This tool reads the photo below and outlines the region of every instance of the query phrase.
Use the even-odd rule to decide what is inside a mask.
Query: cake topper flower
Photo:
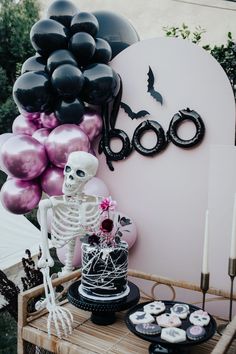
[[[121,238],[123,234],[122,231],[129,232],[129,230],[123,228],[127,227],[126,226],[131,224],[131,220],[123,216],[123,217],[116,213],[115,212],[117,204],[110,196],[109,198],[105,198],[101,201],[100,205],[101,215],[100,214],[101,220],[100,225],[97,231],[90,234],[86,234],[81,240],[82,242],[87,243],[93,246],[100,247],[113,247],[121,242]]]
[[[106,198],[105,198],[101,201],[100,205],[100,209],[103,211],[113,211],[115,210],[117,205],[116,201],[112,200],[112,198],[110,197]]]

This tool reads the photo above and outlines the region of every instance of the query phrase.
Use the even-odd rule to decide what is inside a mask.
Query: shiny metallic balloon
[[[60,168],[64,168],[66,162],[70,153],[73,151],[84,151],[88,152],[90,148],[90,142],[88,137],[77,125],[73,124],[63,124],[63,125],[56,127],[50,134],[45,144],[46,150],[51,163]]]
[[[33,133],[32,137],[37,140],[40,144],[44,145],[51,131],[51,129],[46,128],[42,128],[37,130]]]
[[[120,87],[120,79],[117,73],[109,66],[105,64],[101,63],[97,63],[86,67],[83,73],[85,78],[84,85],[82,91],[83,98],[87,103],[95,105],[99,105],[104,103],[109,102],[115,98],[119,91]]]
[[[42,114],[41,112],[40,118],[42,125],[45,128],[53,129],[59,125],[60,125],[60,123],[54,114],[55,113],[47,114],[43,112]]]
[[[41,55],[47,58],[53,51],[60,49],[66,49],[68,45],[68,39],[67,41],[68,32],[67,28],[60,23],[52,19],[41,19],[34,24],[31,29],[30,33],[30,37],[31,43],[34,49]]]
[[[10,138],[14,136],[14,134],[12,133],[3,133],[5,134],[1,134],[0,137],[0,170],[4,171],[7,175],[7,171],[4,168],[2,161],[2,157],[1,150],[2,145]]]
[[[13,122],[12,129],[13,133],[16,134],[21,134],[32,135],[38,128],[38,126],[37,121],[31,120],[26,117],[23,115],[18,115]]]
[[[56,51],[55,51],[48,57],[47,64],[47,69],[50,74],[52,74],[55,69],[59,66],[66,64],[68,64],[73,65],[77,67],[77,62],[75,58],[71,52],[69,50],[65,49],[60,49]]]
[[[30,120],[38,120],[40,117],[41,112],[28,112],[24,110],[24,109],[19,106],[18,105],[18,109],[21,114]]]
[[[36,180],[28,181],[23,181],[15,178],[11,178],[6,181],[2,187],[0,197],[2,203],[5,208],[12,213],[17,214],[24,214],[29,212],[37,206],[41,198],[42,193],[41,188]]]
[[[95,42],[96,44],[96,49],[92,59],[92,62],[97,63],[102,63],[107,64],[111,59],[112,55],[112,51],[111,47],[107,41],[101,38],[96,38]]]
[[[112,49],[112,59],[118,54],[129,46],[139,41],[139,36],[132,24],[123,16],[114,12],[110,11],[105,11],[102,10],[93,12],[97,19],[99,24],[99,30],[97,34],[97,37],[105,39],[110,45]]]
[[[40,178],[42,189],[47,195],[52,196],[58,196],[63,194],[62,191],[63,179],[64,181],[63,169],[53,166],[49,166],[43,173]]]
[[[42,72],[27,72],[18,77],[14,84],[13,89],[13,97],[15,102],[19,108],[25,111],[32,113],[45,111],[49,104],[51,99],[51,90],[50,81],[48,76],[45,72],[41,71]]]
[[[71,21],[70,29],[73,34],[79,32],[85,32],[90,34],[91,36],[96,37],[99,27],[98,21],[96,17],[91,13],[87,12],[80,12],[74,16]]]
[[[82,122],[84,113],[85,111],[85,107],[84,102],[77,98],[74,99],[58,100],[57,104],[56,104],[54,113],[57,118],[62,124],[69,123],[73,123],[78,124]]]
[[[89,34],[85,32],[78,32],[73,35],[70,40],[69,44],[69,48],[72,53],[73,53],[77,60],[80,65],[87,65],[94,54],[96,49],[96,46],[94,38]]]
[[[28,135],[24,135],[16,135],[7,140],[2,146],[1,151],[1,156],[4,169],[5,169],[10,176],[24,180],[30,180],[35,178],[39,176],[45,169],[47,167],[48,161],[46,153],[44,146],[32,137]]]
[[[46,67],[46,59],[38,55],[34,55],[36,56],[29,57],[23,64],[21,70],[21,74],[22,74],[26,72],[37,71],[45,71]]]
[[[59,95],[65,98],[74,98],[78,97],[81,90],[83,86],[84,80],[83,75],[79,68],[74,65],[68,64],[64,64],[59,66],[53,71],[53,73],[51,77],[51,83],[53,87],[57,92]]]
[[[64,26],[69,27],[71,22],[72,17],[79,11],[72,1],[66,0],[57,0],[53,2],[52,3],[49,7],[46,14],[46,17],[54,20],[59,22],[64,25]]]
[[[97,177],[92,177],[85,185],[83,191],[85,194],[103,197],[103,198],[111,196],[108,188],[103,180]]]
[[[90,109],[86,109],[85,114],[84,114],[82,123],[79,124],[79,127],[86,133],[89,138],[91,142],[97,137],[101,134],[103,125],[102,119],[101,115],[94,110]]]

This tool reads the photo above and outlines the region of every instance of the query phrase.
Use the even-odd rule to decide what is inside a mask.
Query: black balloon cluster
[[[120,87],[120,79],[117,74],[108,64],[112,56],[112,49],[107,41],[98,37],[99,25],[97,18],[91,13],[81,12],[70,1],[56,0],[48,9],[46,19],[40,20],[33,25],[30,34],[31,44],[36,51],[36,55],[26,60],[22,66],[21,75],[16,81],[13,88],[13,97],[18,107],[21,112],[54,112],[60,123],[80,123],[84,117],[85,103],[95,105],[102,105],[112,101],[119,91]]]

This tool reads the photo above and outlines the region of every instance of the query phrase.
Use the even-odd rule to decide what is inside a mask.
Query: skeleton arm
[[[40,201],[39,205],[40,215],[41,232],[42,244],[42,255],[38,262],[38,267],[41,268],[52,267],[54,264],[54,262],[51,256],[50,256],[48,239],[47,220],[47,211],[53,207],[53,205],[50,199],[46,199],[41,201]]]
[[[54,200],[54,197],[46,200],[42,200],[39,204],[40,216],[41,229],[42,243],[42,255],[38,262],[38,267],[40,268],[43,275],[43,279],[45,292],[45,301],[36,303],[36,308],[41,309],[46,307],[49,313],[47,323],[48,334],[50,337],[51,331],[51,322],[53,321],[55,326],[56,332],[58,337],[61,338],[61,327],[64,334],[67,335],[72,332],[72,326],[73,318],[71,314],[68,310],[63,308],[56,303],[56,299],[50,275],[50,268],[55,264],[51,256],[50,256],[48,239],[47,220],[47,211],[55,206],[61,202]]]

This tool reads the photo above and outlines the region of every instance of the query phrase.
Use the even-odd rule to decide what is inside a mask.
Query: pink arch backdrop
[[[116,127],[122,129],[132,138],[134,130],[143,120],[150,119],[158,121],[166,132],[172,117],[181,109],[189,108],[198,112],[204,121],[206,129],[204,140],[199,146],[189,149],[182,149],[171,143],[163,152],[152,157],[145,157],[134,151],[126,160],[114,163],[115,172],[111,172],[107,167],[104,155],[100,155],[100,166],[98,175],[107,184],[113,198],[117,200],[120,209],[135,220],[138,231],[138,240],[130,254],[130,267],[168,277],[199,283],[201,268],[205,218],[205,212],[208,206],[209,149],[212,144],[233,146],[235,129],[235,103],[231,87],[226,75],[220,65],[208,53],[198,46],[183,40],[166,38],[154,38],[134,44],[113,59],[112,66],[121,75],[123,82],[123,94],[122,101],[130,106],[134,112],[145,109],[151,114],[144,118],[131,120],[122,108],[119,112]],[[220,275],[212,277],[211,287],[228,288],[227,259],[223,258],[212,263],[210,272]],[[150,65],[155,77],[155,87],[163,96],[163,104],[156,102],[147,91],[147,75]],[[229,255],[230,238],[220,237],[210,234],[211,241]],[[181,136],[188,138],[194,135],[193,125],[186,123],[178,130]],[[147,146],[152,146],[155,139],[151,133],[146,133],[142,141]],[[115,140],[112,144],[114,150],[119,148],[119,144]],[[218,271],[224,267],[224,274]]]

